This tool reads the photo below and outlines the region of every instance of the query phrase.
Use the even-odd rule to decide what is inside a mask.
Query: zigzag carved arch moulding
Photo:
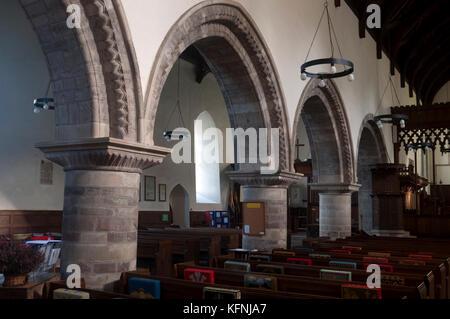
[[[312,79],[307,84],[304,89],[297,108],[294,120],[291,149],[295,149],[295,143],[297,132],[297,127],[301,118],[302,111],[304,110],[305,104],[313,98],[318,98],[325,108],[331,122],[339,160],[339,180],[334,181],[337,183],[350,184],[355,184],[356,178],[356,174],[354,162],[354,156],[350,128],[342,100],[335,83],[331,80],[326,80],[326,87],[320,88],[318,79]],[[308,137],[312,145],[314,137],[310,133]],[[294,163],[294,152],[291,152],[291,163]],[[315,156],[314,151],[312,146],[313,166]],[[318,161],[317,165],[327,165]],[[321,180],[317,175],[314,181]],[[314,170],[317,172],[317,168]]]
[[[140,140],[139,118],[143,100],[138,68],[135,54],[128,27],[120,0],[43,0],[29,1],[21,0],[21,4],[37,35],[43,52],[47,60],[51,79],[51,88],[57,104],[56,113],[56,139],[60,140],[93,137],[112,137],[136,142]],[[81,28],[68,28],[66,24],[68,16],[67,9],[70,4],[78,5],[81,12]]]
[[[269,128],[280,128],[280,170],[289,171],[291,167],[290,144],[285,102],[279,82],[279,78],[269,51],[263,39],[251,18],[242,6],[234,2],[205,1],[192,8],[181,17],[170,30],[160,48],[155,60],[145,98],[145,120],[146,124],[145,143],[153,145],[154,137],[155,120],[161,92],[172,67],[182,52],[191,45],[205,40],[217,38],[224,40],[240,57],[240,61],[245,67],[256,95],[259,106],[259,111],[262,117],[262,126]],[[227,91],[216,71],[215,65],[210,66],[217,79],[223,93]],[[228,109],[231,98],[224,96]]]

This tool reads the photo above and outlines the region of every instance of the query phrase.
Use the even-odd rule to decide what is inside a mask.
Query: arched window
[[[197,118],[195,122],[195,151],[195,172],[196,194],[196,199],[197,203],[214,204],[220,204],[221,200],[220,183],[220,172],[218,159],[220,158],[219,136],[212,134],[204,134],[209,129],[216,128],[214,121],[210,114],[206,111],[203,111]],[[210,129],[207,133],[211,133]]]

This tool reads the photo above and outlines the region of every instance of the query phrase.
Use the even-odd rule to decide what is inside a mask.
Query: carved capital
[[[250,172],[235,171],[227,173],[227,174],[230,179],[231,180],[245,186],[264,187],[288,187],[293,184],[297,182],[303,175],[301,174],[284,171],[271,175],[265,175],[258,172]]]
[[[143,170],[156,165],[161,164],[165,157],[170,153],[170,149],[161,147],[145,145],[127,142],[123,140],[111,138],[93,138],[72,141],[41,143],[35,146],[44,153],[49,160],[63,167],[65,171],[76,170],[102,170],[115,171],[134,172],[139,173]]]

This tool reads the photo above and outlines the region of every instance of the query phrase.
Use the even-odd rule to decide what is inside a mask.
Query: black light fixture
[[[326,86],[325,79],[339,78],[341,77],[348,76],[349,81],[354,81],[354,63],[343,58],[337,37],[330,16],[328,8],[328,1],[325,1],[323,11],[317,28],[304,63],[301,67],[301,79],[305,80],[308,78],[316,78],[320,79],[319,86],[324,87]],[[328,28],[331,50],[331,57],[307,61],[325,13],[326,13],[328,24]],[[307,68],[319,65],[330,65],[330,72],[318,73],[307,71]],[[334,56],[334,50],[333,35],[340,55],[340,59]],[[337,66],[342,66],[343,70],[338,72]]]
[[[169,124],[173,114],[177,109],[179,114],[179,118],[181,121],[182,127],[185,128],[185,124],[183,118],[181,110],[180,95],[180,66],[181,62],[179,58],[178,62],[177,69],[177,100],[175,105],[170,115],[166,125],[166,129],[163,133],[164,138],[169,142],[173,139],[179,140],[188,137],[188,131],[178,131],[168,130],[167,128]]]
[[[383,115],[375,116],[374,119],[380,129],[383,128],[383,124],[388,124],[399,125],[403,130],[406,126],[406,121],[410,118],[406,115],[402,114],[387,114]]]
[[[434,145],[431,143],[419,143],[417,144],[409,144],[407,145],[407,149],[408,151],[411,150],[415,152],[420,149],[425,150],[432,150],[434,149]]]
[[[377,126],[381,129],[383,128],[383,124],[392,124],[398,126],[402,129],[404,129],[409,118],[407,115],[401,114],[385,114],[383,115],[374,116],[374,120],[377,124]],[[392,101],[394,105],[394,93],[397,100],[399,106],[401,104],[396,91],[395,86],[394,87],[390,74],[389,76],[389,80],[387,83],[382,96],[379,103],[377,111],[381,108],[384,96],[387,90],[388,86],[390,86],[391,90]]]
[[[53,98],[49,98],[48,95],[50,87],[51,82],[49,80],[49,82],[45,96],[47,97],[43,98],[35,98],[33,104],[34,108],[33,110],[36,114],[41,112],[41,110],[55,110],[54,101],[54,99]]]

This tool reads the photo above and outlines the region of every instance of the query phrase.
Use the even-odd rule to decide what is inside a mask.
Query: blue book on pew
[[[356,262],[337,261],[336,261],[330,261],[329,264],[331,266],[342,268],[353,269],[357,269],[357,265]]]
[[[160,281],[156,280],[141,278],[129,278],[129,294],[139,298],[146,299],[160,299]]]
[[[294,251],[301,251],[314,252],[314,249],[313,248],[301,247],[296,247],[295,246]]]

